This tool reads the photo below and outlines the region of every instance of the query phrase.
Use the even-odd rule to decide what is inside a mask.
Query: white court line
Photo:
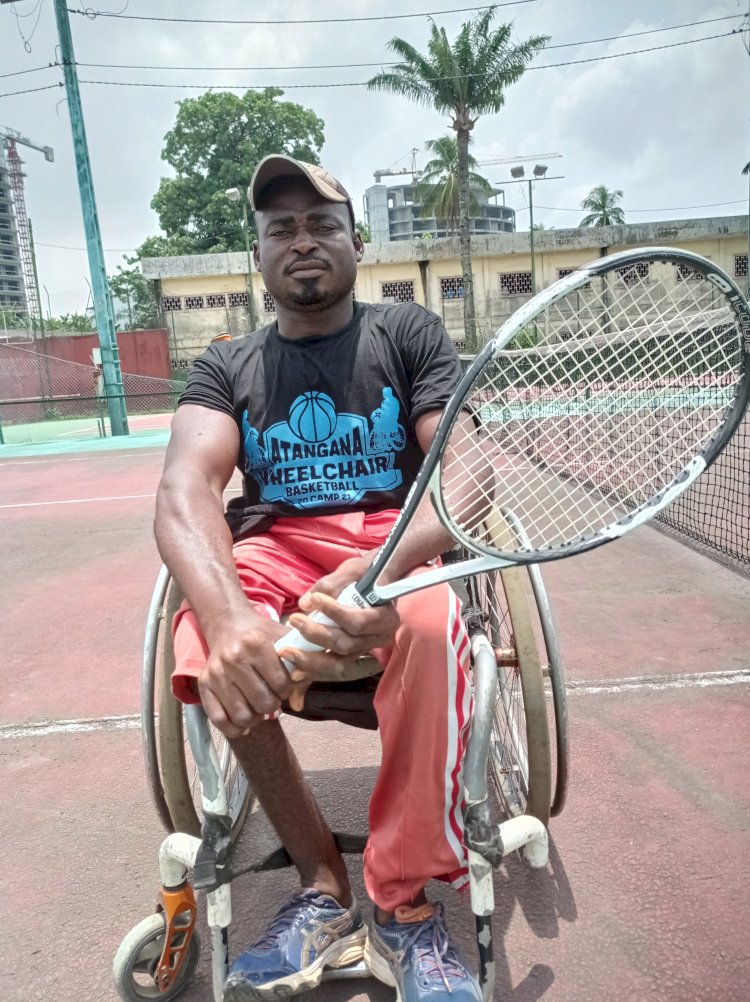
[[[607,679],[594,683],[588,683],[581,681],[567,683],[566,688],[569,694],[593,695],[603,693],[613,694],[632,691],[664,691],[672,689],[699,688],[714,687],[745,683],[750,683],[750,668],[737,670],[686,674],[671,674],[652,676],[627,677],[619,679]]]
[[[98,502],[150,498],[154,498],[157,494],[152,493],[145,494],[118,496],[71,499],[0,505],[0,509],[11,509],[35,507],[46,507],[54,505],[90,503]]]
[[[68,499],[38,502],[19,503],[0,505],[0,510],[7,509],[13,509],[35,507],[46,507],[54,505],[90,503],[136,499],[153,498],[157,497],[155,493],[104,497]],[[229,488],[223,492],[224,494],[241,492],[241,488]]]
[[[664,691],[677,688],[698,688],[717,687],[750,682],[750,668],[744,669],[683,675],[642,676],[600,681],[596,684],[577,682],[568,683],[567,690],[571,695],[594,695],[603,693],[612,694],[637,691]],[[40,737],[61,734],[140,729],[141,719],[140,714],[127,715],[59,720],[44,720],[23,725],[11,724],[0,725],[0,741],[7,740]]]
[[[25,725],[0,725],[0,740],[36,737],[41,737],[59,734],[94,732],[92,731],[133,729],[140,728],[141,720],[140,715],[129,715],[125,716],[107,716],[95,718],[81,718],[55,721],[51,720],[35,722]]]
[[[131,450],[115,450],[102,453],[90,453],[84,456],[74,457],[55,458],[51,456],[44,459],[23,459],[0,461],[0,468],[8,466],[50,465],[63,463],[90,462],[95,460],[138,459],[142,455],[160,455],[164,453],[164,447],[143,447],[133,446]]]

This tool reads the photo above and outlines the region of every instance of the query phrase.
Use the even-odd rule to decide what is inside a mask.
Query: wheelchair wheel
[[[522,566],[478,575],[467,580],[468,599],[483,615],[486,633],[497,655],[498,687],[490,745],[490,779],[503,808],[509,817],[527,813],[547,824],[550,816],[551,796],[551,753],[544,679],[535,636],[527,588],[527,571]]]
[[[531,565],[527,568],[529,575],[547,656],[546,664],[542,664],[542,671],[551,692],[551,699],[547,701],[549,706],[551,701],[555,739],[555,778],[554,793],[550,813],[554,817],[561,813],[565,803],[567,794],[569,770],[569,739],[565,671],[549,600],[539,566]]]
[[[174,664],[171,634],[172,621],[182,599],[179,589],[164,567],[160,574],[154,591],[146,634],[142,688],[142,730],[147,774],[152,795],[159,816],[167,830],[200,835],[200,786],[197,770],[184,729],[182,704],[172,695],[170,682]],[[217,752],[228,797],[233,839],[239,834],[252,800],[252,791],[224,736],[211,726],[212,738]]]
[[[166,992],[161,992],[154,978],[160,960],[164,942],[165,926],[164,917],[160,912],[149,916],[133,928],[124,939],[115,956],[113,964],[113,976],[117,992],[125,1002],[139,1002],[150,999],[172,1000],[185,988],[193,976],[200,955],[200,942],[197,931],[193,932],[183,965],[175,982]]]

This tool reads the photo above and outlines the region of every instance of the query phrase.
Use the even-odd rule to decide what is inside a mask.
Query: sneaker
[[[356,899],[349,909],[342,908],[335,899],[314,889],[305,889],[296,893],[281,907],[261,938],[234,961],[224,987],[224,1002],[247,1000],[281,999],[318,986],[326,967],[341,967],[361,961],[363,954],[366,930]]]
[[[377,980],[396,988],[397,1002],[434,1002],[441,1000],[452,1002],[482,1002],[482,994],[478,983],[463,963],[450,939],[445,923],[443,908],[439,903],[414,907],[404,906],[397,908],[394,918],[385,925],[371,922],[365,947],[364,958],[366,966]]]

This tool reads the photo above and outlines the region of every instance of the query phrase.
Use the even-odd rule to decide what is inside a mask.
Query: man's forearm
[[[209,646],[222,623],[235,616],[248,616],[249,608],[240,584],[232,554],[232,538],[224,517],[222,497],[204,480],[197,478],[188,485],[163,481],[157,496],[155,527],[156,541],[162,558],[188,600],[198,619]]]

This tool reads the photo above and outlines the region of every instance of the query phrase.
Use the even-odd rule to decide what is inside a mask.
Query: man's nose
[[[314,250],[318,247],[318,242],[314,234],[307,230],[299,230],[296,235],[291,245],[291,249],[302,255],[307,254]]]

